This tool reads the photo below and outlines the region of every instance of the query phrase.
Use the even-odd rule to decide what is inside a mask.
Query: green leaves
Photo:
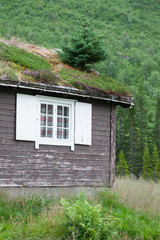
[[[61,204],[63,205],[64,209],[64,216],[66,219],[65,223],[68,230],[66,233],[66,239],[70,239],[70,236],[76,236],[75,240],[76,239],[83,240],[87,239],[90,240],[115,239],[113,238],[117,236],[118,233],[117,228],[118,228],[120,223],[119,219],[107,213],[106,213],[104,217],[103,214],[102,209],[100,205],[97,205],[93,206],[86,198],[85,193],[83,190],[78,196],[76,200],[73,202],[66,201],[63,197],[61,200]]]

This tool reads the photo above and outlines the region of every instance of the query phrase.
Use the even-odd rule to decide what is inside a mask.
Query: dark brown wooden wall
[[[100,105],[94,103],[92,110],[93,114],[92,125],[92,146],[75,145],[75,151],[71,152],[69,147],[40,145],[40,149],[36,150],[34,147],[34,142],[16,141],[15,139],[16,99],[16,93],[5,93],[0,88],[0,186],[105,186],[109,184],[109,169],[111,168],[110,161],[111,156],[110,153],[111,146],[110,141],[111,136],[110,133],[110,105],[106,103]]]

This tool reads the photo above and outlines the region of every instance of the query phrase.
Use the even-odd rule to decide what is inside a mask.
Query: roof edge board
[[[51,92],[56,93],[69,95],[73,96],[77,96],[86,98],[90,98],[94,99],[107,101],[124,104],[131,106],[133,106],[133,98],[129,97],[125,97],[128,98],[128,101],[114,99],[113,95],[112,94],[111,98],[99,97],[94,96],[85,94],[85,91],[74,88],[61,86],[50,85],[39,83],[22,82],[9,80],[9,83],[4,83],[8,81],[6,80],[1,80],[0,78],[0,86],[16,88],[24,89],[35,90],[46,92]],[[48,86],[51,89],[47,89]]]

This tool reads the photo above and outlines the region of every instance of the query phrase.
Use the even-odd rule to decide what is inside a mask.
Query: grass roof
[[[98,96],[106,95],[107,94],[123,96],[130,96],[130,92],[128,88],[117,81],[105,75],[98,75],[94,72],[89,73],[75,69],[65,64],[59,60],[57,54],[55,50],[50,50],[32,45],[23,43],[18,43],[15,41],[4,40],[0,39],[0,78],[5,80],[5,78],[9,78],[10,80],[27,81],[39,83],[43,83],[53,85],[68,86],[84,90],[89,93]]]

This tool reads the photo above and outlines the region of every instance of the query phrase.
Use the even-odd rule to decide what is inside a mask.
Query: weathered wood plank
[[[3,110],[7,110],[5,109],[10,110],[16,110],[14,108],[14,104],[9,104],[1,103],[0,101],[0,110],[2,111]]]
[[[7,93],[2,91],[4,90],[1,90],[2,87],[0,87],[0,99],[2,98],[3,99],[15,99],[15,94],[13,93]]]
[[[13,115],[7,116],[9,115],[2,115],[5,113],[1,112],[0,117],[0,121],[2,121],[7,122],[5,121],[9,122],[13,122],[14,124],[15,120],[15,116]]]

